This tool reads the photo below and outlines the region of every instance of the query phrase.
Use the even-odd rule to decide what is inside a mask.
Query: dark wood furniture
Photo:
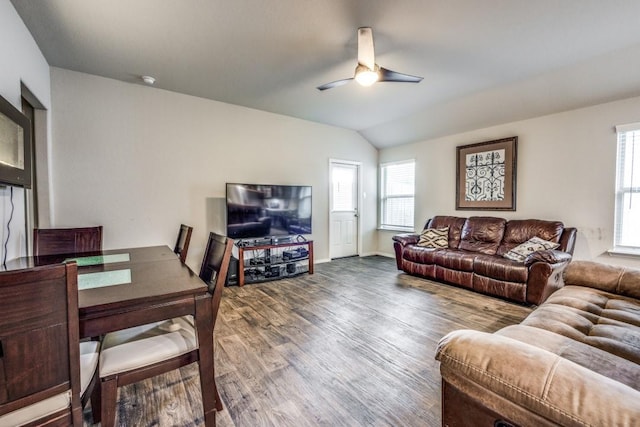
[[[213,233],[210,233],[201,268],[200,277],[204,282],[208,284],[209,291],[212,295],[212,311],[213,321],[212,330],[215,326],[222,295],[222,291],[225,285],[233,247],[233,240],[229,238]],[[214,380],[214,389],[216,400],[216,410],[220,411],[223,409],[221,400]]]
[[[59,404],[53,405],[54,411],[37,420],[37,425],[60,426],[82,426],[82,411],[80,401],[80,383],[78,311],[77,268],[76,263],[68,263],[0,273],[0,304],[2,312],[0,320],[0,423],[2,417],[9,417],[10,424],[21,424],[39,412],[48,413],[42,406],[45,399],[61,399]],[[15,412],[24,407],[30,407],[25,419]]]
[[[174,247],[174,251],[179,257],[183,264],[186,260],[191,237],[193,229],[193,227],[181,224],[178,235],[176,243]]]
[[[165,373],[195,362],[200,362],[200,370],[214,371],[213,359],[201,361],[199,347],[204,344],[194,339],[201,334],[199,329],[205,322],[194,324],[192,316],[182,316],[168,321],[143,325],[107,334],[104,338],[100,364],[101,390],[101,424],[105,427],[114,426],[117,395],[117,388]],[[211,312],[210,322],[205,325],[206,333],[212,335],[217,311],[219,306],[231,254],[233,241],[211,232],[202,265],[200,277],[207,283],[210,297],[209,301]],[[214,383],[202,383],[201,391],[203,399],[215,397],[216,409],[221,410],[222,405]]]
[[[277,243],[263,245],[245,246],[239,245],[238,250],[238,285],[242,286],[246,283],[253,283],[292,277],[304,273],[313,274],[313,240],[308,240],[301,242]],[[306,255],[297,251],[306,249]],[[303,264],[307,265],[302,271],[299,267]]]
[[[199,277],[180,261],[168,246],[133,248],[83,253],[78,254],[80,281],[90,277],[89,273],[113,274],[122,279],[122,273],[130,274],[130,281],[120,285],[102,286],[86,289],[80,283],[79,300],[80,337],[95,337],[111,332],[186,315],[194,316],[197,331],[199,370],[201,384],[205,426],[214,426],[216,402],[213,363],[213,330],[212,299],[208,288]],[[5,269],[25,268],[61,262],[75,255],[54,255],[19,258],[8,262]],[[99,263],[92,265],[83,265],[85,260],[94,255]],[[115,406],[110,409],[114,414]],[[121,259],[125,254],[127,259]]]
[[[94,227],[41,229],[37,228],[33,229],[33,252],[34,256],[76,253],[95,251],[100,251],[102,248],[102,226]]]

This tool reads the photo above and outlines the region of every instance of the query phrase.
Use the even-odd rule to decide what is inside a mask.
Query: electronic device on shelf
[[[283,251],[282,256],[283,260],[293,260],[307,257],[309,253],[307,249],[303,247],[298,247],[300,248],[296,248]]]
[[[283,237],[274,237],[270,240],[272,240],[272,244],[282,244],[294,242],[292,236],[285,236]]]
[[[234,239],[270,239],[268,243],[264,240],[255,244],[290,243],[297,236],[312,233],[312,187],[307,185],[273,185],[226,183],[227,236]]]
[[[272,243],[272,239],[270,238],[262,238],[260,239],[255,239],[253,242],[253,246],[258,246],[271,245]]]
[[[238,244],[238,264],[237,268],[238,274],[237,285],[242,286],[246,283],[255,283],[293,277],[304,273],[313,274],[313,240],[301,242],[294,239],[288,243],[275,243],[264,245],[256,244],[264,239],[241,240]]]

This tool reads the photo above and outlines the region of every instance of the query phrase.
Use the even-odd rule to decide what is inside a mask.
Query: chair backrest
[[[188,250],[193,229],[193,227],[181,224],[176,243],[174,249],[174,253],[179,254],[180,259],[183,263],[186,261]]]
[[[216,320],[223,288],[225,283],[233,247],[233,240],[227,237],[210,232],[208,241],[200,273],[200,278],[209,286],[209,291],[212,295],[213,315],[213,320],[214,326]]]
[[[98,251],[102,250],[102,226],[94,227],[72,228],[39,229],[37,227],[33,232],[33,253],[35,256],[67,254]]]
[[[77,264],[71,263],[52,265],[0,273],[0,386],[0,425],[20,425],[30,419],[42,419],[45,424],[82,426],[82,411],[79,398],[80,388]]]

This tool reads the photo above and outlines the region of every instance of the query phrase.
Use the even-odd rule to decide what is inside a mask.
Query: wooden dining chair
[[[186,260],[191,237],[193,229],[193,227],[181,224],[178,235],[176,243],[174,247],[174,251],[179,257],[183,264]]]
[[[98,251],[102,250],[102,226],[97,226],[93,227],[71,228],[55,228],[47,229],[35,228],[33,231],[33,252],[34,256],[67,254]]]
[[[199,361],[197,333],[193,316],[189,315],[109,333],[104,336],[99,366],[100,386],[95,388],[100,396],[101,415],[100,420],[103,427],[114,426],[117,394],[118,387],[140,381],[178,368]],[[200,273],[202,280],[207,283],[211,297],[213,330],[225,282],[232,250],[233,240],[214,233],[210,233]],[[212,390],[208,389],[207,382],[201,379],[201,392],[203,396],[216,396],[216,410],[222,410],[222,404],[214,381]]]
[[[70,263],[52,265],[0,273],[0,394],[0,426],[42,425],[51,426],[82,426],[82,395],[85,390],[87,397],[98,360],[98,343],[93,342],[80,346],[79,339],[78,310],[77,264]]]

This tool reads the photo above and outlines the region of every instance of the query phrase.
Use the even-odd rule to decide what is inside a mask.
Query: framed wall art
[[[517,137],[513,137],[456,147],[457,151],[456,182],[456,210],[516,210],[516,174],[517,152]]]

